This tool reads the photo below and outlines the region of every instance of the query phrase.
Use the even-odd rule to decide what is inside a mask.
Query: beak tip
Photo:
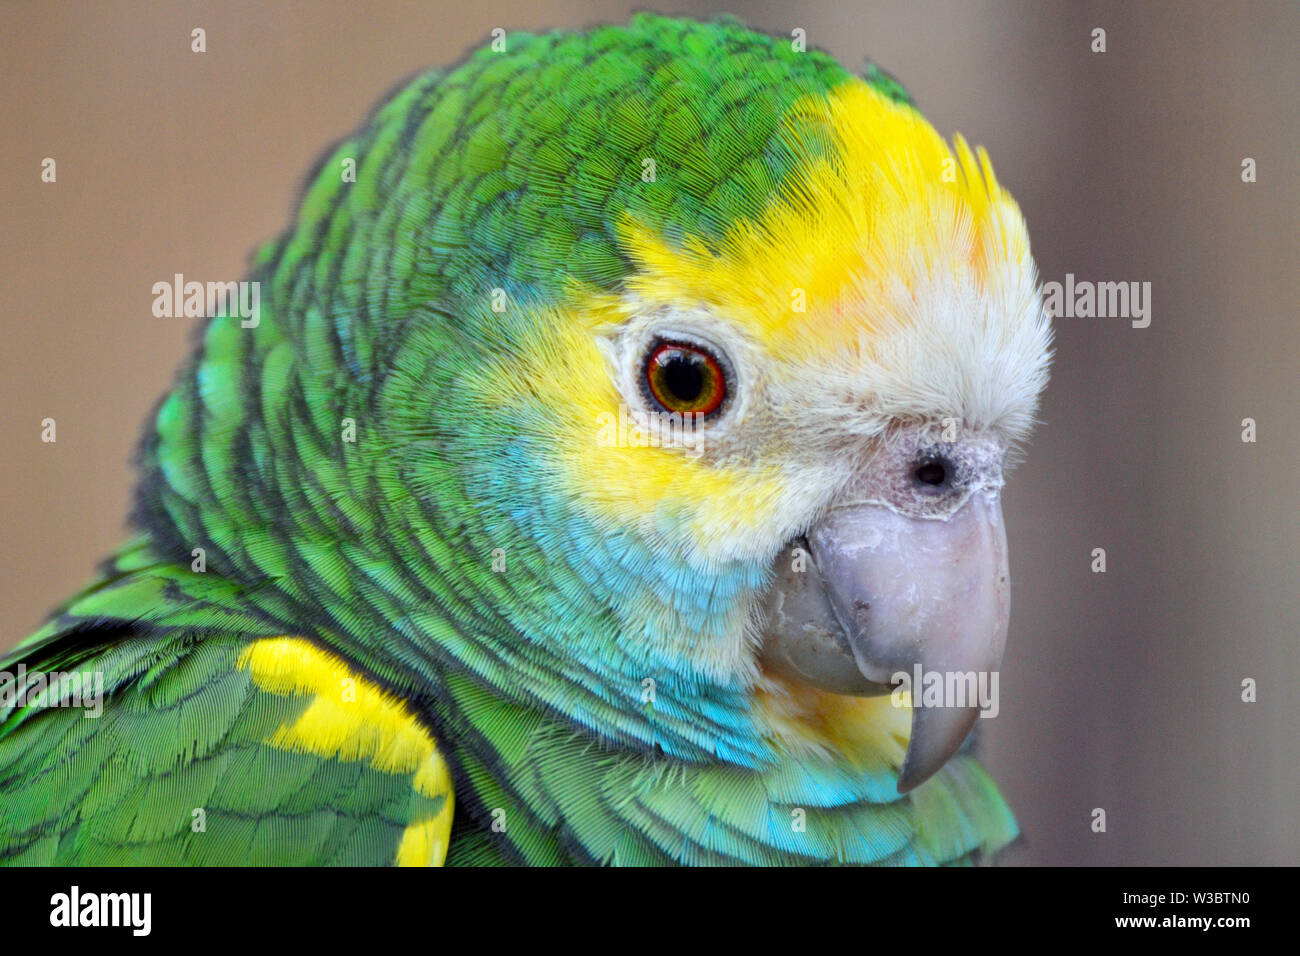
[[[973,707],[914,708],[912,715],[912,730],[896,786],[900,795],[909,793],[939,772],[958,751],[978,718],[980,711]]]

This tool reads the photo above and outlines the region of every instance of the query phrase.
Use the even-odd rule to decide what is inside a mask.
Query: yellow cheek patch
[[[430,818],[413,821],[404,832],[396,860],[399,865],[441,865],[446,857],[453,814],[454,790],[450,774],[432,736],[404,702],[380,688],[340,658],[299,637],[276,637],[254,641],[239,654],[238,667],[248,670],[256,686],[270,693],[314,698],[294,723],[281,725],[267,741],[270,746],[342,761],[363,761],[382,773],[411,776],[413,790],[428,798],[442,797],[441,808]]]
[[[786,117],[782,133],[798,163],[795,174],[769,202],[759,221],[736,221],[717,246],[690,236],[678,247],[629,217],[620,224],[623,247],[639,268],[628,287],[653,304],[705,302],[738,323],[772,351],[802,357],[824,354],[828,347],[848,347],[877,329],[880,310],[910,298],[908,292],[939,271],[981,280],[1002,262],[1025,263],[1028,258],[1027,232],[1014,201],[998,185],[985,152],[975,153],[957,136],[955,153],[916,110],[888,99],[863,81],[843,83],[828,95],[799,102]]]
[[[537,311],[507,361],[485,370],[466,386],[477,390],[476,399],[485,406],[538,417],[523,426],[531,434],[548,435],[547,460],[567,489],[589,509],[594,518],[610,518],[621,526],[679,518],[694,538],[705,544],[721,534],[770,527],[779,515],[788,488],[775,468],[718,466],[690,449],[642,446],[632,428],[620,427],[621,396],[614,382],[615,373],[597,341],[601,334],[627,319],[623,304],[615,298],[576,289],[565,306]],[[704,453],[709,447],[708,425],[700,428]],[[624,426],[630,419],[630,408],[621,413]]]

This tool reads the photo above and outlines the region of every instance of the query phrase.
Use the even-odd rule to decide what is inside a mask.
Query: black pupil
[[[944,484],[947,479],[947,469],[942,461],[927,461],[917,468],[915,474],[917,480],[924,484],[936,486]]]
[[[699,357],[686,353],[675,353],[663,364],[662,381],[670,393],[685,404],[696,400],[703,391],[705,384],[703,362]]]

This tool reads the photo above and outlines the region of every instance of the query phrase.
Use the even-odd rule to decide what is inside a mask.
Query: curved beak
[[[807,537],[826,598],[859,673],[871,684],[896,686],[905,681],[912,693],[912,733],[898,782],[899,793],[905,793],[933,775],[960,747],[985,704],[1004,650],[1009,618],[1009,581],[1006,536],[997,491],[979,489],[955,512],[944,519],[911,517],[878,504],[857,504],[834,509]]]

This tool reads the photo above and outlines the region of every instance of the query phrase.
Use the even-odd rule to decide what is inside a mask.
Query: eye
[[[941,456],[928,456],[917,463],[913,471],[913,477],[918,484],[937,490],[941,490],[950,484],[954,478],[954,468],[951,462]]]
[[[659,340],[650,348],[645,365],[645,379],[648,395],[662,410],[673,413],[712,415],[722,407],[727,397],[727,378],[719,361],[709,350],[697,345],[673,341]]]

